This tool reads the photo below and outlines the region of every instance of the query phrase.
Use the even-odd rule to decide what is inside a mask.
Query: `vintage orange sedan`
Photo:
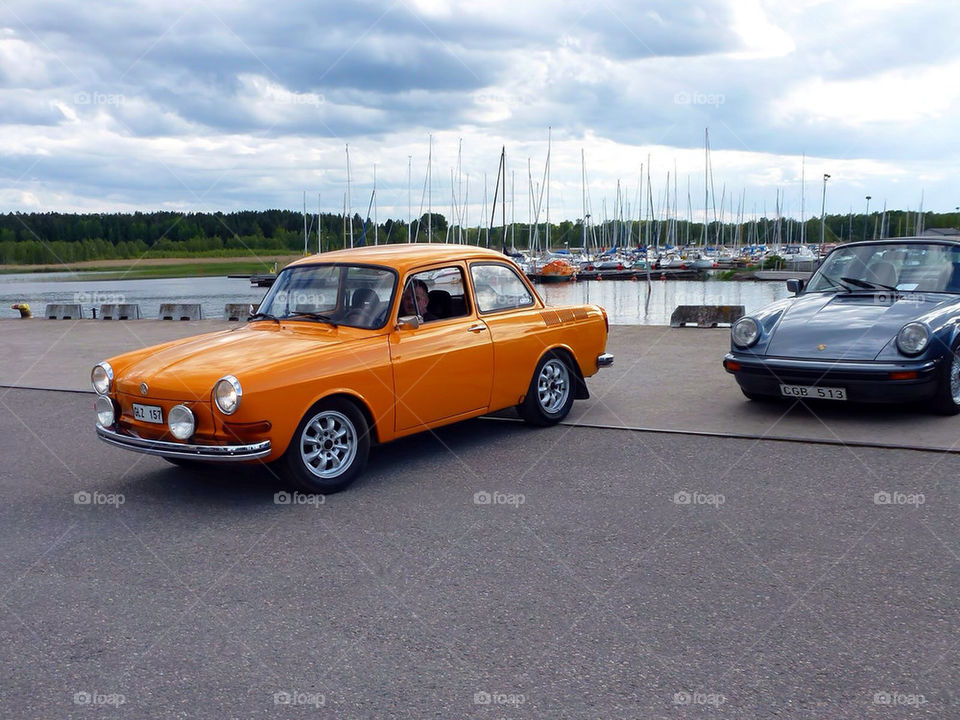
[[[585,379],[614,361],[605,351],[608,328],[607,313],[599,306],[547,307],[518,267],[501,253],[473,246],[406,243],[336,251],[299,260],[284,268],[245,326],[166,343],[110,358],[93,367],[98,436],[108,444],[186,464],[234,461],[272,463],[306,491],[328,493],[342,489],[359,475],[374,444],[514,406],[528,423],[546,426],[565,418],[575,398],[588,398]]]

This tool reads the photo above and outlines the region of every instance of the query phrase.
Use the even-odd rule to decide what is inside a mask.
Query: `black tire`
[[[306,492],[330,494],[343,490],[360,475],[368,459],[370,444],[369,426],[364,415],[354,402],[344,399],[336,398],[319,402],[303,418],[297,428],[283,457],[283,461],[292,479]]]
[[[543,427],[553,425],[564,419],[571,409],[574,399],[574,388],[578,377],[564,356],[559,353],[552,351],[543,356],[538,363],[523,401],[517,408],[521,417],[530,424]]]
[[[938,414],[947,415],[957,415],[960,411],[960,339],[953,344],[949,354],[945,356],[942,366],[939,371],[940,376],[934,400],[934,409]]]

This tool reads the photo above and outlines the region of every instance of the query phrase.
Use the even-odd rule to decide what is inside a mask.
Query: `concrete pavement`
[[[947,450],[960,450],[960,418],[945,418],[924,412],[922,408],[853,406],[849,404],[756,403],[747,401],[720,364],[730,342],[728,329],[671,328],[658,326],[613,326],[607,348],[617,356],[615,364],[587,381],[593,398],[575,404],[567,423],[582,425],[732,434],[773,439],[799,439],[824,442],[877,444],[892,447],[920,447]],[[194,322],[132,321],[96,321],[0,320],[0,385],[89,391],[89,368],[110,355],[185,336],[236,326],[220,319]]]
[[[958,717],[960,676],[960,532],[956,523],[960,458],[949,454],[556,427],[537,431],[516,423],[479,419],[376,448],[366,474],[349,491],[327,498],[278,496],[285,486],[265,468],[196,474],[95,441],[90,397],[72,393],[0,389],[0,716],[12,718],[577,718],[777,718]]]

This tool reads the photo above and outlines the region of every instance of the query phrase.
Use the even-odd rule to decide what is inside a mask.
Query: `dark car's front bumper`
[[[725,369],[733,375],[745,393],[782,397],[781,385],[793,385],[844,388],[850,401],[895,403],[927,399],[935,394],[938,383],[938,360],[896,363],[861,361],[819,361],[759,356],[728,352],[723,361]]]
[[[105,428],[98,424],[96,430],[100,439],[112,445],[136,452],[168,458],[221,462],[254,460],[265,457],[271,453],[271,442],[267,440],[261,442],[241,445],[202,445],[153,440],[139,437],[114,428]]]

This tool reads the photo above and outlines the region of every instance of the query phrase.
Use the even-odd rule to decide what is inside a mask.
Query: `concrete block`
[[[79,319],[83,317],[82,308],[80,304],[47,304],[46,307],[45,317],[49,319],[55,319],[59,320],[68,319]]]
[[[734,306],[722,305],[681,305],[676,308],[672,314],[670,323],[671,327],[682,327],[686,325],[695,325],[699,327],[717,327],[719,323],[732,324],[746,313],[743,305]]]
[[[166,304],[161,304],[159,312],[159,319],[164,320],[178,320],[185,321],[202,319],[202,312],[200,304],[192,304],[180,303],[178,304],[168,303]]]
[[[131,304],[123,303],[121,304],[114,303],[110,304],[102,304],[100,307],[100,315],[102,320],[118,320],[141,319],[142,316],[139,304]]]
[[[224,318],[229,321],[238,321],[245,320],[251,313],[252,305],[248,304],[230,303],[225,305]]]

